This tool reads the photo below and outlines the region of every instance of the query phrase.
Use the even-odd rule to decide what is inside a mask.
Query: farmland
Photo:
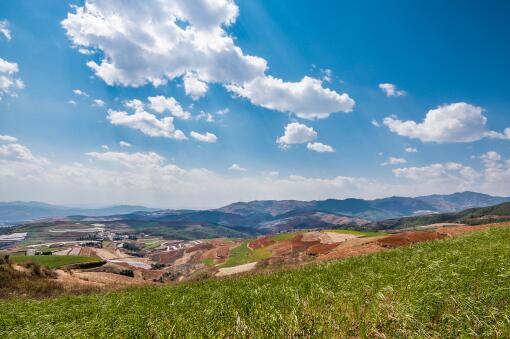
[[[399,337],[468,337],[476,335],[484,337],[504,337],[510,335],[508,319],[510,315],[510,260],[510,229],[506,226],[443,240],[423,243],[374,254],[350,258],[340,261],[309,265],[301,269],[218,280],[211,280],[160,287],[148,287],[101,294],[65,297],[41,301],[14,299],[1,301],[0,334],[4,337],[24,337],[43,332],[49,337],[60,337],[72,333],[93,337],[128,337],[134,334],[141,337],[192,336],[284,337],[297,336],[320,337],[376,336]]]
[[[11,256],[10,261],[17,264],[32,262],[48,268],[59,268],[67,265],[85,263],[90,263],[101,262],[101,258],[94,256],[93,257],[68,255],[69,256],[46,255],[42,255],[28,256],[22,255],[24,256]]]

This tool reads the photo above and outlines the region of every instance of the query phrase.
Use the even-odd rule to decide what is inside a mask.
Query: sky
[[[26,0],[1,0],[0,5],[0,201],[32,200],[71,205],[139,204],[165,208],[213,208],[237,201],[272,199],[378,198],[395,195],[414,196],[470,190],[510,197],[510,46],[509,1],[363,1],[181,0],[88,0],[84,1]]]

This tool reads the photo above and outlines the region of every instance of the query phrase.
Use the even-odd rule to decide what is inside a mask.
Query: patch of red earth
[[[269,246],[275,243],[275,240],[273,240],[268,237],[262,237],[258,238],[248,244],[248,247],[252,249],[258,249],[260,248]]]
[[[320,243],[310,247],[306,250],[306,254],[315,256],[327,253],[334,249],[335,248],[339,245],[338,243],[326,244],[320,244]]]
[[[189,253],[190,253],[202,250],[203,251],[209,250],[214,248],[214,245],[210,243],[201,243],[199,244],[189,248],[184,252]]]
[[[173,251],[163,252],[159,252],[154,254],[151,256],[151,260],[161,263],[168,264],[175,262],[175,261],[183,256],[183,251],[181,250],[175,250]]]
[[[95,256],[96,254],[94,248],[88,247],[81,247],[79,255],[82,256]]]
[[[277,242],[270,247],[273,256],[284,256],[304,252],[309,248],[315,245],[320,244],[320,241],[303,241],[303,234],[298,234],[291,239]]]
[[[444,234],[448,236],[454,236],[470,232],[487,230],[488,229],[493,227],[510,225],[509,223],[502,223],[498,224],[492,224],[472,226],[442,226],[437,228],[436,231],[441,234]]]
[[[228,256],[230,249],[231,248],[235,246],[234,244],[230,245],[227,245],[219,246],[209,250],[205,251],[201,256],[202,259],[226,259]]]
[[[439,233],[435,231],[409,231],[391,235],[378,240],[377,243],[381,246],[387,248],[394,248],[402,246],[421,242],[434,240],[443,238],[447,236],[446,234]]]

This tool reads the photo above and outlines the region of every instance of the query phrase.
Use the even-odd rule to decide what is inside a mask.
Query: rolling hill
[[[0,336],[7,338],[29,337],[43,333],[48,337],[65,337],[75,334],[86,337],[340,337],[510,337],[508,301],[510,297],[510,262],[507,255],[510,250],[510,228],[502,227],[445,240],[434,241],[374,254],[348,258],[340,261],[309,265],[303,268],[224,279],[211,279],[190,283],[127,289],[114,292],[98,293],[76,296],[65,296],[41,300],[14,298],[0,301]]]

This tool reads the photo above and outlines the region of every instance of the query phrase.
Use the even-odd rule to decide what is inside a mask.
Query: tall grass
[[[299,269],[220,280],[212,280],[161,287],[149,287],[83,296],[61,297],[50,300],[10,300],[0,302],[0,337],[58,337],[67,336],[94,337],[363,337],[510,337],[510,228],[500,228],[445,240],[436,241],[341,261],[312,265]]]

